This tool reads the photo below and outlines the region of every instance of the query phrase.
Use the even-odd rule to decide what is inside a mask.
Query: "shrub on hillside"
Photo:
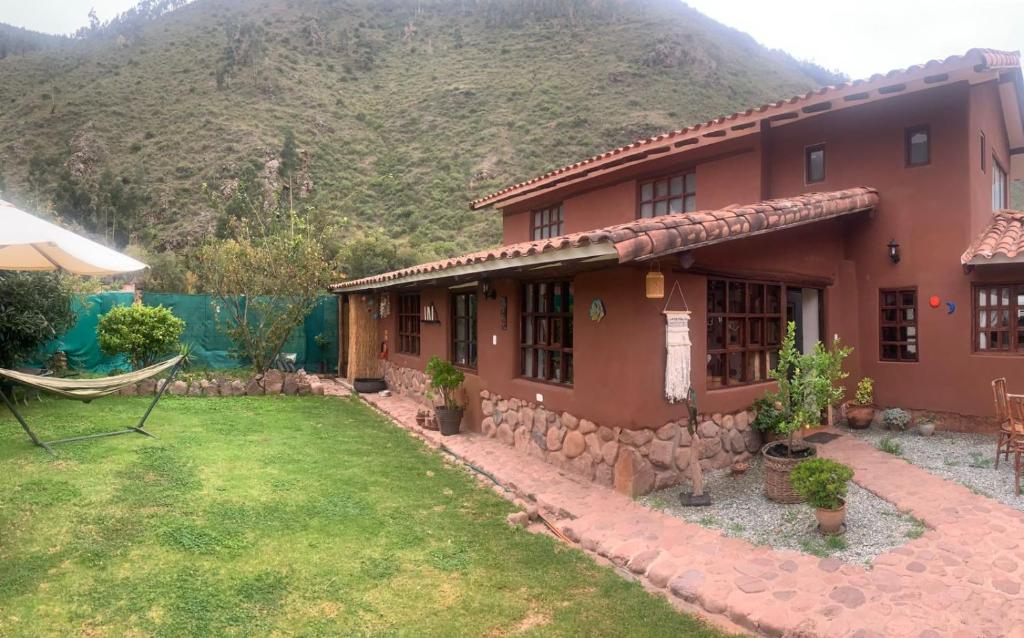
[[[107,355],[126,355],[134,368],[138,369],[155,363],[161,358],[180,349],[180,338],[184,330],[185,322],[174,315],[168,308],[161,306],[132,305],[115,307],[105,314],[100,316],[97,332],[100,348]]]

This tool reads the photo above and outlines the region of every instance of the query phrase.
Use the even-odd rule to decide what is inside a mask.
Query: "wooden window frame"
[[[919,297],[917,287],[897,287],[895,288],[880,288],[878,297],[879,303],[878,309],[879,327],[878,337],[879,343],[879,361],[889,363],[916,363],[920,361],[921,347],[921,337],[919,323]],[[904,357],[902,353],[902,347],[910,344],[910,339],[884,340],[884,328],[896,328],[898,332],[903,327],[913,327],[915,332],[914,337],[914,343],[916,350],[913,357]],[[897,358],[886,358],[885,353],[885,346],[897,346]],[[912,306],[904,305],[902,295],[906,293],[913,293],[914,299]],[[884,304],[884,296],[888,294],[896,294],[896,305]],[[885,319],[886,310],[895,310],[897,314],[895,321]],[[910,307],[913,311],[913,320],[908,320],[904,318],[902,311]]]
[[[922,124],[904,128],[904,135],[905,157],[905,168],[911,168],[930,165],[932,157],[932,138],[929,124]],[[912,145],[911,140],[913,136],[920,132],[924,132],[926,136],[926,156],[924,161],[916,162],[912,162]]]
[[[419,293],[400,293],[398,297],[397,328],[398,342],[396,350],[401,354],[419,356],[421,351],[421,299]]]
[[[993,200],[993,211],[1003,210],[1009,207],[1009,192],[1010,186],[1008,173],[1003,167],[1003,165],[993,152],[992,156],[993,174],[993,182],[997,174],[1002,176],[1002,202],[997,206]]]
[[[979,134],[980,156],[980,170],[984,175],[987,171],[987,140],[984,131],[980,131]]]
[[[697,198],[696,169],[691,168],[684,171],[665,174],[637,181],[636,200],[636,219],[650,219],[669,214],[681,214],[697,211],[696,196]],[[659,202],[669,202],[674,199],[681,199],[681,206],[682,210],[672,213],[670,209],[670,203],[666,203],[666,212],[659,215],[654,212]],[[671,182],[677,178],[682,179],[682,191],[674,196],[671,192]],[[666,182],[666,188],[665,195],[661,196],[657,195],[657,186],[658,182]],[[646,185],[651,185],[652,195],[650,199],[644,199],[643,190]],[[645,204],[651,204],[651,216],[643,217],[642,210]],[[688,176],[693,176],[693,191],[687,188]],[[693,202],[693,208],[688,210],[687,205],[688,200]]]
[[[574,339],[573,312],[575,305],[574,282],[570,279],[525,280],[520,286],[519,331],[519,377],[531,381],[556,385],[560,387],[572,387],[574,382]],[[569,292],[569,297],[564,300],[560,311],[554,311],[554,286],[564,286]],[[526,302],[535,289],[539,295],[541,285],[546,288],[547,305],[544,311],[540,310],[539,299],[533,305]],[[551,353],[558,353],[559,363],[559,378],[554,378]],[[538,325],[545,325],[544,330],[548,337],[544,342],[540,342]],[[543,377],[539,373],[542,352],[546,353]],[[535,374],[527,374],[527,361],[531,357]],[[552,337],[556,330],[560,333],[558,342],[554,342]],[[527,332],[532,333],[532,342],[527,343]],[[528,324],[534,328],[528,330]]]
[[[826,144],[824,142],[806,146],[804,149],[805,184],[812,184],[824,182],[827,176],[827,155]],[[811,170],[811,155],[817,151],[821,151],[822,155],[822,168],[821,177],[817,179],[812,179]]]
[[[1024,356],[1024,339],[1021,339],[1021,333],[1024,333],[1024,320],[1020,313],[1024,308],[1018,301],[1018,295],[1024,295],[1024,282],[980,282],[972,285],[972,353],[983,355],[1006,356]],[[1009,318],[1008,326],[1005,330],[988,327],[983,331],[980,325],[980,314],[982,307],[979,303],[979,295],[983,289],[988,295],[993,289],[1010,288],[1009,303],[1005,305],[999,303],[994,306],[988,304],[984,307],[986,311],[998,311],[1004,309],[1008,312]],[[983,349],[979,346],[980,337],[983,332],[987,333],[998,332],[1006,332],[1006,348],[996,349],[987,348]]]
[[[464,369],[473,371],[477,369],[479,361],[479,353],[477,331],[479,305],[476,291],[453,291],[450,296],[450,311],[451,321],[450,344],[450,359],[455,366]],[[467,301],[467,312],[465,316],[460,316],[458,310],[458,301],[460,297],[465,297]],[[458,344],[465,344],[467,361],[458,361],[457,356]],[[458,336],[458,330],[460,322],[467,322],[466,338],[461,340]],[[473,303],[468,303],[471,298]]]
[[[562,203],[552,206],[530,211],[531,229],[530,237],[533,242],[560,236],[564,234],[564,212]],[[547,216],[547,221],[544,220],[545,216]]]
[[[709,276],[707,280],[706,308],[707,312],[706,348],[707,360],[705,387],[710,391],[761,384],[771,382],[766,373],[773,367],[772,353],[777,353],[785,336],[787,325],[787,286],[785,282],[764,280]],[[766,353],[762,359],[764,368],[759,379],[732,380],[729,373],[729,356],[735,354],[742,355],[742,369],[744,378],[750,369],[746,362],[751,353]],[[725,283],[725,306],[722,312],[713,310],[710,296],[713,282]],[[744,312],[735,311],[730,308],[730,286],[744,285]],[[729,342],[729,321],[741,321],[742,329],[741,346],[731,346]],[[723,372],[721,385],[712,385],[710,369],[714,357],[722,357]],[[762,286],[763,296],[761,312],[751,312],[751,286]],[[713,348],[711,336],[712,322],[718,319],[722,321],[722,348]],[[779,312],[769,312],[768,299],[768,287],[777,287],[779,291]],[[761,343],[750,344],[751,326],[759,321],[761,326]],[[778,320],[778,330],[774,344],[769,342],[767,328],[770,320]]]

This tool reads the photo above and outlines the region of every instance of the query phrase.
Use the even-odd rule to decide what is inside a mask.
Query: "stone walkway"
[[[488,472],[522,499],[535,504],[575,545],[632,572],[645,585],[715,621],[725,619],[754,634],[774,636],[846,636],[864,638],[875,636],[1011,636],[1024,637],[1024,545],[1024,514],[933,475],[846,435],[818,448],[821,454],[854,466],[856,483],[924,521],[928,529],[923,536],[880,556],[868,567],[754,545],[646,508],[609,489],[577,479],[489,438],[471,434],[444,438],[415,426],[417,404],[407,398],[364,395],[364,399],[419,436]]]

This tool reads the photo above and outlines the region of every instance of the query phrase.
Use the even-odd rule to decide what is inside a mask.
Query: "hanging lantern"
[[[645,296],[649,299],[660,299],[664,298],[664,276],[661,272],[659,263],[655,262],[652,266],[651,270],[647,273],[645,280]]]

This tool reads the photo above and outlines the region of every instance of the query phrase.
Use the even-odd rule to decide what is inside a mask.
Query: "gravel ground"
[[[818,532],[813,509],[805,504],[785,505],[772,502],[763,495],[763,477],[760,457],[755,457],[751,462],[751,468],[743,475],[718,474],[706,476],[706,488],[712,499],[710,507],[682,507],[679,502],[680,492],[689,492],[689,485],[677,486],[652,493],[640,499],[642,504],[693,523],[722,530],[726,535],[742,538],[756,544],[801,551],[820,556],[831,556],[850,563],[869,563],[873,558],[918,536],[924,531],[923,524],[911,517],[901,513],[890,503],[851,483],[847,497],[846,534],[829,539]]]
[[[1024,510],[1024,498],[1015,494],[1013,462],[1012,454],[1009,463],[1001,459],[998,471],[994,468],[995,452],[995,435],[937,432],[931,437],[920,436],[916,431],[892,432],[872,427],[866,430],[847,430],[850,434],[877,446],[880,440],[888,436],[900,446],[900,455],[908,461],[934,474],[962,484],[979,494],[992,498],[1017,509]]]

